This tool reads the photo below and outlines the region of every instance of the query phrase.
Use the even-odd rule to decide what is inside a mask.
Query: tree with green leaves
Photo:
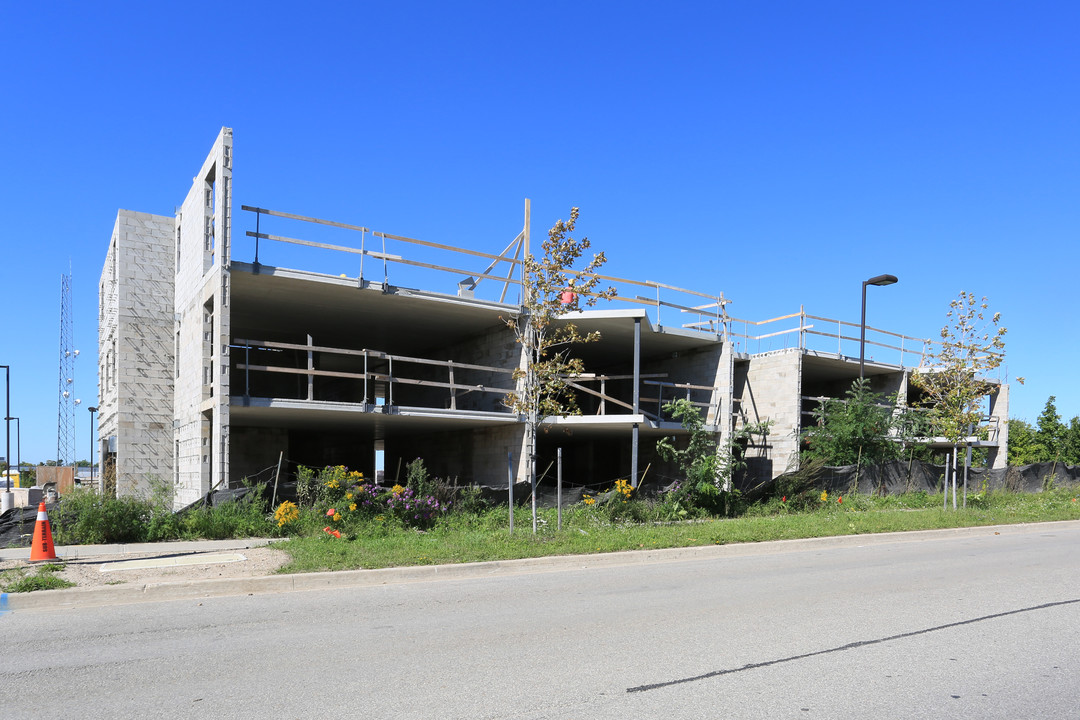
[[[986,434],[983,404],[987,397],[997,391],[997,385],[985,377],[987,373],[999,367],[1004,360],[1006,327],[1000,326],[1000,312],[987,317],[989,306],[986,296],[977,301],[975,294],[962,291],[950,304],[946,324],[940,331],[940,350],[932,354],[930,365],[916,370],[912,375],[912,384],[922,392],[920,404],[928,408],[935,428],[935,435],[944,437],[952,446],[954,459],[961,444],[970,445],[970,439]],[[956,461],[953,466],[953,504],[956,508]],[[965,471],[964,480],[965,506],[967,475]],[[1023,377],[1016,380],[1023,385]]]
[[[1042,461],[1043,450],[1036,437],[1036,431],[1028,422],[1018,419],[1010,418],[1008,422],[1009,431],[1007,452],[1009,466],[1018,466],[1030,464]]]
[[[1035,432],[1036,441],[1041,449],[1041,461],[1060,461],[1065,448],[1067,428],[1062,421],[1056,407],[1056,396],[1050,396],[1037,420]]]
[[[896,413],[896,398],[887,398],[871,391],[869,379],[856,379],[843,399],[830,398],[821,402],[814,412],[814,423],[802,433],[802,457],[807,460],[820,460],[829,465],[874,465],[899,458],[903,451],[903,441],[915,419]]]
[[[558,220],[548,233],[539,258],[527,252],[523,260],[523,298],[519,311],[505,321],[523,347],[524,363],[514,374],[516,389],[507,395],[506,404],[525,419],[529,484],[535,484],[536,439],[540,425],[546,417],[581,414],[574,397],[565,380],[584,371],[583,360],[570,354],[573,344],[592,342],[599,339],[599,332],[581,334],[575,324],[562,319],[568,314],[616,296],[615,288],[601,286],[601,278],[596,274],[606,261],[603,251],[583,259],[592,244],[586,237],[575,238],[573,234],[580,209],[573,207],[568,221]]]
[[[928,407],[934,422],[936,434],[944,437],[955,447],[967,438],[977,435],[984,422],[983,401],[990,394],[996,392],[998,386],[984,378],[985,374],[999,367],[1004,359],[1007,328],[1000,326],[1000,312],[987,317],[989,305],[985,297],[978,301],[973,293],[962,292],[951,303],[946,315],[947,323],[941,330],[940,350],[933,354],[929,367],[917,369],[912,376],[912,384],[922,392],[921,404]]]
[[[1080,416],[1074,416],[1071,419],[1065,435],[1062,459],[1067,465],[1080,465]]]

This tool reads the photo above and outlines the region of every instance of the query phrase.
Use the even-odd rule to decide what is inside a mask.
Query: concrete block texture
[[[172,425],[174,347],[172,340],[173,312],[172,271],[174,218],[121,210],[117,216],[99,286],[99,402],[98,431],[102,441],[102,460],[107,460],[110,438],[115,437],[115,455],[110,458],[116,470],[116,492],[121,495],[146,495],[154,482],[170,482],[173,476]]]
[[[750,447],[747,452],[748,464],[756,474],[773,477],[797,465],[798,449],[798,435],[801,430],[802,351],[793,349],[753,357],[750,361],[736,363],[735,373],[736,428],[746,423],[758,423],[768,420],[771,424],[770,432],[764,447]]]
[[[175,221],[176,231],[172,250],[175,255],[173,322],[173,340],[175,348],[174,386],[173,449],[176,454],[176,501],[181,504],[193,501],[215,487],[227,486],[229,473],[228,420],[230,326],[228,288],[229,245],[231,232],[232,130],[223,128],[194,180]]]

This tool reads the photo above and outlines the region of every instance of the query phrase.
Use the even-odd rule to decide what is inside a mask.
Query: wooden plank
[[[566,385],[590,395],[597,397],[603,400],[608,401],[625,408],[633,411],[633,406],[629,404],[616,399],[570,381],[566,381]]]
[[[403,378],[380,373],[368,372],[366,376],[371,379],[383,382],[445,388],[466,389],[478,392],[487,392],[510,393],[512,389],[490,387],[481,385],[467,385],[459,383],[453,385],[437,381]],[[290,368],[239,363],[233,366],[241,370],[246,370],[299,375],[310,375],[361,380],[365,377],[365,373],[353,373],[338,371],[310,370],[299,368]]]
[[[697,385],[682,383],[659,382],[655,381],[644,381],[642,384],[665,387],[671,387],[679,389],[703,390],[712,391],[716,389],[712,386]]]
[[[456,368],[512,374],[515,370],[494,367],[447,361],[392,355],[378,351],[368,350],[357,350],[276,342],[235,339],[231,345],[236,346],[264,347],[276,349],[288,349],[321,352],[352,356],[364,356],[408,362],[419,364],[439,366],[447,366],[451,364]]]
[[[508,262],[514,265],[521,264],[520,260],[512,259],[504,254],[500,255],[478,251],[471,250],[454,246],[380,232],[372,232],[373,236],[413,244],[440,249],[483,258]],[[516,237],[511,244],[517,241]]]
[[[246,236],[251,237],[330,250],[368,256],[391,261],[404,262],[403,258],[399,256],[345,246],[317,242],[262,233],[247,231]]]
[[[364,227],[315,218],[250,206],[242,205],[240,210],[254,212],[279,217],[330,226],[345,229],[363,232],[370,232],[370,229]]]

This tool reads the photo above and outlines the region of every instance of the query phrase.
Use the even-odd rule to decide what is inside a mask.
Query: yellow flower
[[[346,493],[345,498],[348,500],[354,499],[352,498],[354,497],[353,493],[349,492],[350,493]]]
[[[277,522],[279,527],[281,527],[296,520],[300,516],[296,505],[290,501],[285,501],[275,510],[274,517]]]
[[[820,497],[820,501],[823,502],[827,502],[828,498],[828,492],[823,490]]]
[[[343,516],[339,513],[335,513],[333,517],[334,521],[340,521],[342,517]]]
[[[396,484],[391,488],[391,492],[395,495],[401,495],[405,491],[404,487],[398,484]]]
[[[357,504],[355,503],[351,503],[349,506],[349,510],[351,511],[355,511],[357,507]]]
[[[594,497],[586,496],[583,499],[584,504],[588,505],[592,506],[591,505],[595,504],[596,500]]]

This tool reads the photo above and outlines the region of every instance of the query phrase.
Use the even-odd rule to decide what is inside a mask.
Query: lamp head
[[[865,281],[864,284],[867,285],[882,286],[894,284],[898,282],[898,278],[896,276],[888,274],[885,274],[876,276]]]

